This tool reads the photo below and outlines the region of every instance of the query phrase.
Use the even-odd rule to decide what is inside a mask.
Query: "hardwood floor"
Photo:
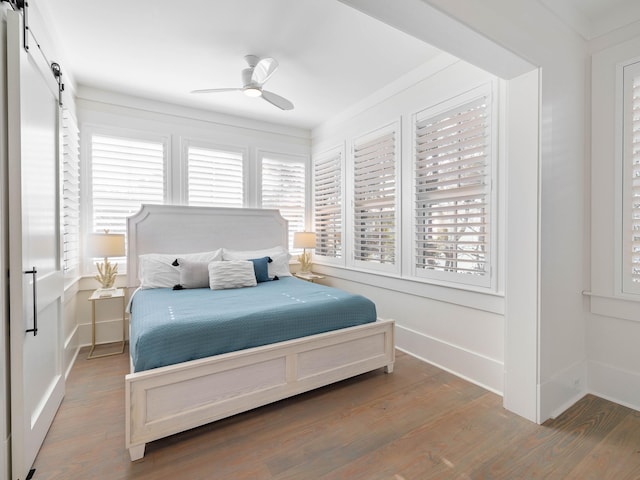
[[[380,370],[148,444],[144,459],[132,463],[124,446],[124,376],[128,368],[127,354],[88,360],[83,349],[67,381],[66,396],[36,460],[34,480],[57,479],[368,479],[412,480],[417,479],[640,479],[640,412],[588,395],[560,417],[540,427],[503,409],[501,397],[418,360],[398,352],[394,374],[385,374]]]

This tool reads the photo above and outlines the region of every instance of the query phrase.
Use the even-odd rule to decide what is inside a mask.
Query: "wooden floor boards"
[[[588,395],[560,417],[538,426],[503,409],[501,397],[402,353],[398,353],[394,373],[374,372],[148,444],[144,459],[132,463],[124,446],[124,376],[128,368],[127,354],[89,360],[82,351],[68,379],[65,398],[36,460],[34,480],[57,479],[235,479],[391,479],[395,480],[432,479],[640,479],[640,412]]]

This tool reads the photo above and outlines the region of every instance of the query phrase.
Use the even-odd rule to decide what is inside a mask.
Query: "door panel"
[[[10,337],[11,363],[11,423],[12,479],[25,480],[64,395],[64,378],[62,370],[62,311],[63,277],[61,270],[60,228],[59,149],[58,141],[59,111],[57,100],[57,84],[35,42],[30,42],[31,46],[29,53],[22,46],[22,18],[20,13],[9,11],[7,15],[7,37],[8,135],[9,157],[8,180],[9,203]],[[35,267],[36,275],[30,273]]]

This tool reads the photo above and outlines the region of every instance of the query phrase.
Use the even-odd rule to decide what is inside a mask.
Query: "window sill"
[[[590,297],[590,310],[592,314],[632,321],[640,322],[640,299],[633,296],[617,297],[609,295],[603,295],[590,292],[584,290],[583,295]]]
[[[452,285],[437,284],[417,278],[407,278],[378,272],[374,272],[314,262],[313,272],[331,277],[395,291],[489,312],[504,315],[504,294],[501,292],[481,291],[472,287],[463,287]]]

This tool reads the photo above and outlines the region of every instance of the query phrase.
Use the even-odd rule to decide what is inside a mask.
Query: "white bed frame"
[[[126,375],[126,444],[132,460],[143,458],[146,443],[192,428],[382,367],[389,373],[393,371],[394,357],[394,321],[380,319],[373,323],[263,346]],[[146,253],[189,253],[214,250],[221,247],[243,250],[258,249],[287,244],[287,223],[276,210],[217,208],[153,205],[143,205],[141,211],[128,219],[128,287],[133,288],[138,285],[138,255]]]

